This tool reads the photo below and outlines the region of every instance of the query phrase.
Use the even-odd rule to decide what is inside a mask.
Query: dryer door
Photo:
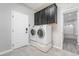
[[[31,35],[33,36],[37,33],[36,32],[33,28],[31,31]]]
[[[45,33],[43,29],[39,29],[37,33],[37,34],[39,38],[43,38],[45,35]]]

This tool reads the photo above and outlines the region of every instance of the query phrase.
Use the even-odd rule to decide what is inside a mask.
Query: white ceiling
[[[36,12],[52,4],[50,3],[24,3],[24,5],[25,5],[32,9]]]

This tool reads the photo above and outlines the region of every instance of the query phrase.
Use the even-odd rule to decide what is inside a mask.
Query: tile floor
[[[77,56],[77,55],[67,51],[58,49],[56,48],[52,48],[47,52],[46,53],[42,52],[35,47],[31,46],[25,46],[14,50],[11,52],[7,53],[1,56]]]

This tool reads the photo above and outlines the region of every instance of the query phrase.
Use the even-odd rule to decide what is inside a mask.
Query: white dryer
[[[41,25],[37,31],[37,38],[38,42],[42,44],[46,44],[50,43],[52,38],[51,37],[52,31],[52,27],[49,25],[42,25],[42,27]]]

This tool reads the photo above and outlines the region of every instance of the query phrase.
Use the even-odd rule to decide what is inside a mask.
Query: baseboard
[[[55,45],[53,45],[53,47],[58,49],[62,49],[62,48]]]
[[[79,46],[79,43],[77,43],[78,44]]]
[[[0,55],[2,55],[10,52],[14,50],[12,49],[7,50],[2,52],[0,52]]]

